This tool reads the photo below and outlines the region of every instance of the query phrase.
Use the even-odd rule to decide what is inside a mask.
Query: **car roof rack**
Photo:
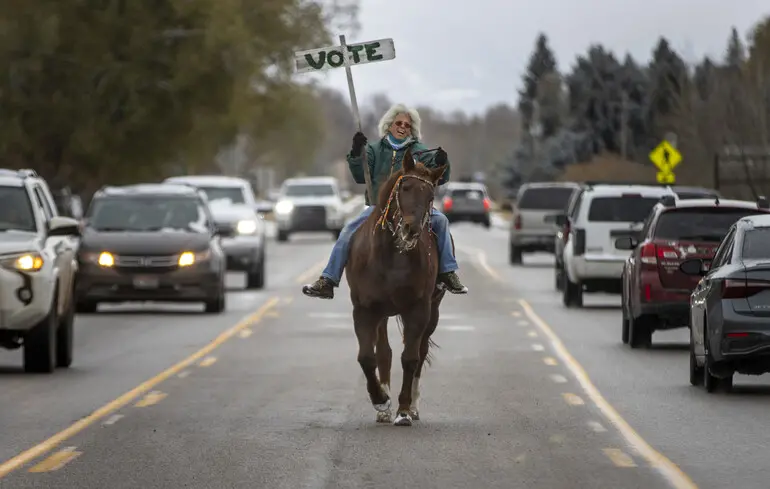
[[[591,180],[589,181],[579,182],[587,186],[604,185],[632,186],[662,187],[667,187],[671,188],[669,184],[654,183],[635,181],[609,181]]]
[[[757,199],[757,207],[761,209],[766,209],[770,208],[770,204],[765,196],[758,196]]]
[[[38,178],[38,174],[32,169],[23,169],[15,170],[3,168],[0,168],[0,175],[7,176],[25,178]]]

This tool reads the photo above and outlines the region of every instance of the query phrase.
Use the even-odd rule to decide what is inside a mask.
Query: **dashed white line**
[[[120,414],[114,414],[105,420],[102,424],[106,426],[109,426],[114,424],[118,421],[124,417],[124,415]]]
[[[533,338],[539,337],[536,331],[529,331],[528,333],[528,337]]]
[[[190,371],[188,370],[182,370],[178,375],[179,378],[183,378],[187,377],[190,373]]]
[[[550,377],[553,382],[558,383],[565,383],[567,382],[567,378],[565,376],[557,374],[551,374]]]
[[[587,424],[591,430],[598,433],[602,433],[607,431],[605,427],[600,423],[596,421],[589,421]]]
[[[537,351],[544,351],[544,346],[541,344],[532,344],[531,346],[532,350]]]

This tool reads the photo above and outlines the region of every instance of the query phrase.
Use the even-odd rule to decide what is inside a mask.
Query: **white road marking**
[[[476,329],[474,326],[464,325],[450,325],[446,326],[439,326],[440,331],[441,330],[454,331],[473,331]]]
[[[532,350],[537,351],[544,351],[544,346],[540,344],[534,344],[532,345],[531,346]]]
[[[567,378],[562,375],[557,374],[553,374],[551,375],[550,376],[551,380],[556,383],[565,383],[567,382]]]
[[[605,427],[600,423],[596,421],[589,421],[587,424],[592,431],[599,433],[605,432],[607,431]]]
[[[114,424],[118,421],[124,417],[124,415],[120,414],[114,414],[105,420],[102,424],[106,426],[109,426]]]

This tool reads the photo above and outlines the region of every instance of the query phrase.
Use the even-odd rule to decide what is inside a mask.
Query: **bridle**
[[[388,229],[395,240],[396,247],[400,253],[406,253],[416,248],[421,233],[410,239],[405,236],[404,227],[403,214],[399,197],[402,184],[405,179],[416,179],[428,185],[431,190],[431,196],[434,195],[435,186],[433,182],[421,176],[408,174],[406,175],[401,175],[393,186],[386,205],[377,221],[382,230]],[[433,207],[433,198],[431,198],[430,204],[425,211],[420,222],[420,230],[429,225],[431,212]],[[395,200],[395,207],[392,220],[387,218],[391,208],[391,205]],[[373,232],[377,230],[377,226],[375,226]],[[394,218],[396,222],[394,226],[393,222]]]

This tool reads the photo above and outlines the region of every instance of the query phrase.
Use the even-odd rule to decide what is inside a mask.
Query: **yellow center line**
[[[34,473],[39,473],[55,471],[60,469],[68,463],[80,456],[83,452],[76,451],[76,447],[68,447],[58,451],[36,465],[29,469],[29,472]]]
[[[10,459],[0,464],[0,478],[4,477],[13,471],[52,450],[66,440],[74,436],[101,419],[111,414],[141,396],[150,391],[163,381],[175,375],[207,355],[234,336],[241,330],[259,322],[263,316],[279,302],[279,298],[273,296],[255,312],[218,336],[213,341],[185,359],[96,410],[48,439]]]

